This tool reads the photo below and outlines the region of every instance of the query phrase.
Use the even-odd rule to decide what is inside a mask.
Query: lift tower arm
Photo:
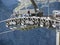
[[[40,11],[38,7],[34,0],[30,0],[34,7],[35,10],[35,13],[37,13],[37,16],[39,16],[40,17],[43,16],[43,12]],[[38,10],[37,10],[38,9]],[[39,11],[38,10],[39,10]]]
[[[32,3],[34,7],[35,11],[36,12],[37,12],[37,8],[38,8],[34,0],[30,0]]]

